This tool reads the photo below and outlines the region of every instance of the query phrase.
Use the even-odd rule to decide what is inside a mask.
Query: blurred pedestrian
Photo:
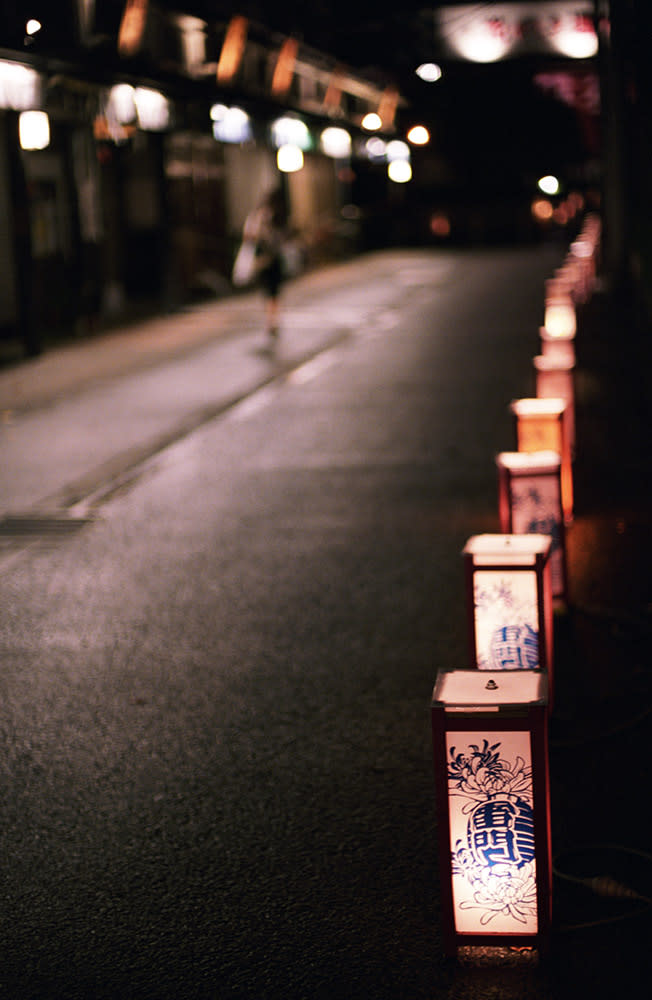
[[[257,280],[266,298],[265,311],[266,333],[272,342],[277,341],[279,333],[280,295],[281,287],[286,276],[285,267],[285,245],[288,238],[288,217],[283,191],[279,188],[275,188],[267,194],[245,220],[243,240],[255,243],[256,268]]]

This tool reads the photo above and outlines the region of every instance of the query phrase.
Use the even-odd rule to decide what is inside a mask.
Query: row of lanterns
[[[272,143],[276,149],[277,165],[280,172],[291,173],[301,170],[304,164],[304,153],[312,149],[315,144],[311,131],[303,120],[293,115],[283,115],[273,122],[270,129]],[[412,176],[410,146],[399,138],[387,141],[374,134],[362,141],[359,152],[369,159],[387,162],[388,177],[399,184],[409,181]],[[251,120],[245,109],[216,102],[210,109],[213,135],[219,141],[230,143],[247,142],[253,138],[253,129]],[[348,160],[353,150],[353,142],[350,132],[341,126],[329,125],[322,129],[318,142],[319,149],[326,155],[337,160]],[[423,125],[414,129],[410,141],[418,145],[424,144],[430,139]],[[363,127],[371,132],[380,126],[380,118],[377,124],[363,122]]]
[[[147,131],[164,131],[170,126],[171,106],[167,98],[155,89],[120,83],[107,90],[103,112],[95,121],[96,136],[124,142],[134,127]],[[26,150],[46,149],[50,142],[50,123],[48,113],[38,107],[42,99],[42,80],[37,72],[23,65],[0,60],[0,106],[19,110],[19,135],[21,147]],[[282,115],[271,125],[271,137],[276,150],[278,168],[283,172],[294,172],[303,168],[305,152],[313,148],[314,142],[311,132],[303,120],[293,115]],[[370,134],[360,145],[358,152],[369,159],[387,163],[388,178],[397,183],[406,183],[412,176],[410,145],[399,139],[386,140],[377,134]],[[230,143],[249,142],[253,134],[251,119],[244,109],[217,102],[210,108],[213,136],[219,141]],[[323,129],[319,137],[319,147],[325,155],[338,160],[347,160],[352,154],[353,142],[350,132],[341,126],[330,125]],[[408,140],[415,145],[423,145],[430,140],[425,126],[414,126]],[[370,133],[377,132],[383,123],[378,115],[370,114],[362,122],[363,129]]]
[[[516,449],[496,456],[500,534],[475,535],[468,540],[463,551],[471,668],[438,672],[433,694],[432,719],[441,875],[444,947],[452,955],[460,946],[503,945],[546,948],[551,922],[551,853],[547,724],[554,697],[553,623],[555,606],[564,607],[568,601],[565,532],[573,517],[572,468],[575,446],[573,373],[575,361],[576,305],[586,302],[594,290],[601,230],[599,218],[591,213],[555,276],[546,282],[544,324],[540,329],[541,351],[534,359],[536,396],[510,402],[515,424]]]

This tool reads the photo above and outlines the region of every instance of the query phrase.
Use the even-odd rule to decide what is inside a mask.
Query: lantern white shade
[[[432,697],[432,722],[441,878],[442,934],[446,952],[453,955],[459,945],[531,945],[545,951],[550,927],[551,897],[550,816],[547,741],[547,677],[539,672],[480,673],[469,669],[438,673]]]
[[[568,359],[564,359],[560,356],[542,355],[534,356],[533,362],[535,370],[536,394],[537,398],[562,398],[566,403],[566,409],[565,416],[571,454],[575,452],[575,404],[574,363],[568,363]]]
[[[561,459],[561,477],[562,505],[565,522],[570,523],[573,515],[573,488],[572,459],[567,419],[567,405],[564,399],[557,397],[548,398],[525,398],[512,401],[510,408],[515,418],[516,428],[516,450],[527,452],[546,450],[558,452]]]
[[[576,358],[574,342],[573,338],[566,338],[552,337],[545,327],[540,327],[541,349],[541,354],[546,357],[564,364],[571,366],[575,365]]]
[[[551,537],[550,566],[552,597],[565,601],[567,594],[567,569],[565,527],[561,499],[561,460],[559,455],[552,451],[529,452],[502,452],[497,455],[496,460],[498,475],[500,528],[503,533],[525,534],[538,533]]]
[[[470,666],[481,671],[545,670],[552,674],[553,624],[552,590],[549,559],[552,545],[550,536],[534,533],[530,534],[484,534],[471,537],[464,548]]]
[[[23,150],[41,150],[47,148],[50,143],[50,127],[48,113],[34,109],[20,112],[19,119],[19,137],[20,145]]]
[[[547,282],[545,301],[544,326],[552,337],[573,338],[576,332],[576,312],[569,285],[567,281],[558,277]]]

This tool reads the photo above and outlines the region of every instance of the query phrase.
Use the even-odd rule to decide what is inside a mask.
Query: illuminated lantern
[[[456,670],[437,674],[431,709],[440,861],[443,941],[446,953],[453,956],[460,946],[530,946],[546,953],[551,921],[551,852],[547,728],[547,687],[545,674],[537,671],[488,674],[470,670]]]
[[[50,127],[48,114],[44,111],[34,110],[20,112],[19,119],[19,137],[20,145],[23,150],[41,150],[47,148],[50,143]]]
[[[496,458],[498,474],[500,530],[506,534],[542,534],[551,537],[550,566],[552,597],[564,601],[567,595],[567,569],[565,527],[561,502],[561,458],[555,451],[529,452],[501,452]]]
[[[569,366],[574,366],[576,359],[574,343],[574,338],[561,338],[551,336],[545,327],[540,327],[541,347],[541,354],[546,357],[553,359]]]
[[[544,326],[552,337],[573,338],[576,332],[576,318],[575,307],[567,283],[556,279],[547,282],[545,301]]]
[[[552,541],[548,535],[534,534],[484,534],[471,537],[463,549],[469,633],[470,666],[481,671],[546,670],[551,676],[553,663],[553,616],[550,556]]]
[[[574,365],[553,354],[548,356],[542,355],[536,356],[533,360],[535,370],[536,394],[537,398],[562,398],[566,403],[566,411],[565,416],[571,454],[575,453],[575,400],[574,377]]]
[[[512,401],[511,409],[516,421],[516,438],[518,451],[529,452],[546,450],[558,452],[561,459],[561,476],[562,506],[566,523],[570,523],[573,515],[573,483],[570,441],[567,419],[567,405],[564,399],[556,397],[548,398],[528,398]]]

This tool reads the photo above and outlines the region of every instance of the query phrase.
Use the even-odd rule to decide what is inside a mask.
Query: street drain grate
[[[9,514],[0,518],[0,537],[49,537],[67,535],[75,532],[93,519],[88,517],[77,517],[63,513],[51,513]]]

